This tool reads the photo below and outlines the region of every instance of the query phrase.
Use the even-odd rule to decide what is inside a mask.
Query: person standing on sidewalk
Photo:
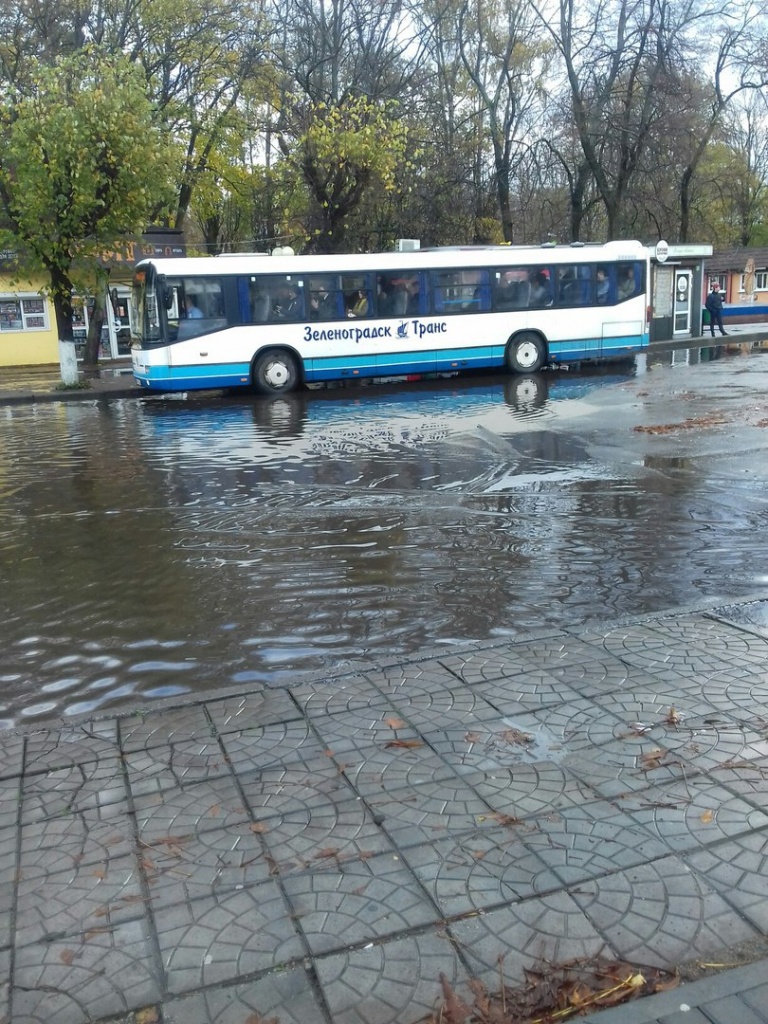
[[[719,285],[716,281],[712,286],[712,289],[706,299],[705,306],[710,316],[710,322],[711,336],[715,338],[715,324],[719,327],[720,332],[724,337],[728,333],[724,330],[722,317],[723,303],[723,299]]]

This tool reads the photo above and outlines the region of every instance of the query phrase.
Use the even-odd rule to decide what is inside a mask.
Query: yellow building
[[[28,280],[18,280],[14,269],[15,253],[0,250],[0,367],[34,366],[59,363],[58,335],[53,303],[46,291],[47,279],[44,275]],[[130,359],[130,287],[134,263],[145,256],[156,258],[185,256],[186,248],[180,231],[155,227],[143,235],[140,241],[128,241],[123,249],[105,255],[102,263],[110,268],[109,297],[113,313],[103,328],[100,351],[100,359]],[[73,300],[73,331],[78,357],[82,353],[88,326],[88,302],[74,295]]]
[[[0,366],[26,366],[58,363],[59,358],[57,329],[53,303],[45,293],[43,279],[20,281],[14,280],[14,275],[0,267]]]

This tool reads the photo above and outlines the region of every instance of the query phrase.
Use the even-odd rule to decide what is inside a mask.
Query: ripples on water
[[[630,429],[643,404],[631,373],[581,377],[561,374],[529,379],[443,381],[431,385],[316,392],[271,401],[246,397],[67,403],[1,409],[0,572],[4,649],[0,687],[0,717],[7,722],[110,709],[130,702],[253,683],[276,684],[316,669],[336,671],[389,655],[420,655],[429,649],[667,607],[705,595],[746,592],[753,583],[749,568],[753,529],[764,514],[763,500],[751,487],[723,476],[723,458],[668,451]]]

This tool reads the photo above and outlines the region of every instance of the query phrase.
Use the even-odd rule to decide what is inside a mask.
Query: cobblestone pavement
[[[510,643],[485,644],[346,676],[199,698],[182,706],[156,705],[114,716],[0,733],[0,959],[9,982],[0,991],[0,1018],[18,1024],[67,1024],[133,1020],[186,1024],[241,1024],[275,1017],[283,1024],[415,1024],[438,1004],[440,972],[460,986],[472,975],[494,987],[502,954],[506,984],[520,983],[526,965],[598,953],[659,966],[726,963],[736,947],[764,956],[768,914],[768,601],[728,609],[690,610],[587,631],[549,632]],[[596,1015],[600,1024],[674,1021],[749,1024],[768,1021],[766,960]]]

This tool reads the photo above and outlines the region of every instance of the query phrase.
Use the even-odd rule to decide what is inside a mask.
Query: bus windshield
[[[140,346],[158,344],[163,341],[160,318],[160,307],[157,291],[158,277],[152,266],[139,268],[134,276],[132,295],[132,300],[134,315],[132,322],[132,341]]]

